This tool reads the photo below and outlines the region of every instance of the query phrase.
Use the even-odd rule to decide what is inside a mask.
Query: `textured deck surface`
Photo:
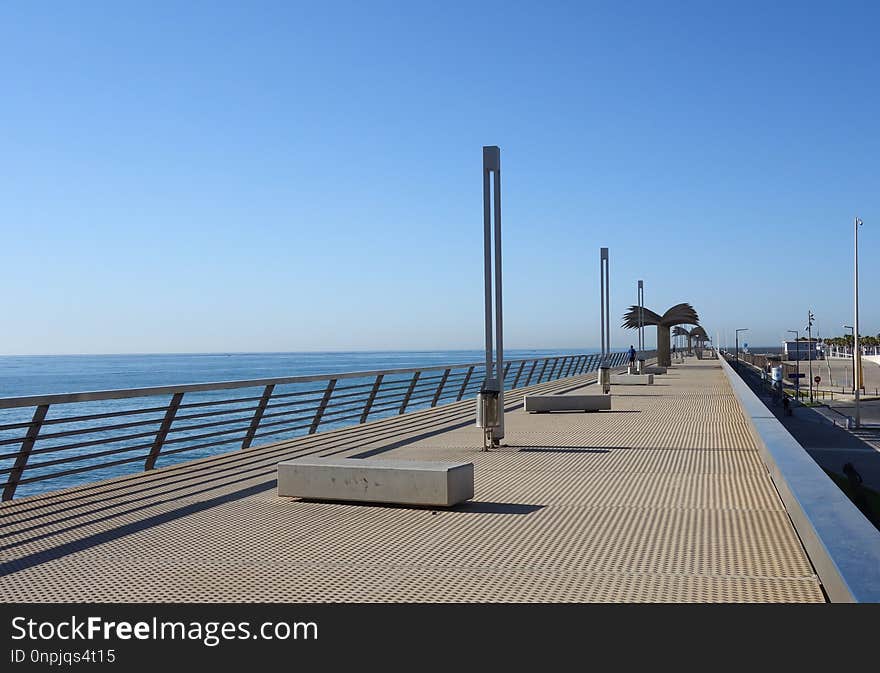
[[[481,432],[473,426],[473,400],[47,495],[25,498],[0,505],[0,599],[7,602],[131,602],[146,601],[195,602],[822,602],[824,598],[818,581],[749,434],[745,420],[717,362],[690,360],[648,386],[614,386],[612,412],[525,415],[519,407],[506,415],[506,446],[488,453],[480,452]],[[298,455],[355,456],[373,452],[396,458],[469,460],[475,463],[475,501],[447,510],[300,501],[275,495],[275,464]],[[521,392],[595,392],[589,375],[508,392],[508,402],[521,401]]]

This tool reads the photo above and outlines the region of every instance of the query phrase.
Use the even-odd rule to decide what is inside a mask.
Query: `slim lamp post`
[[[854,325],[854,351],[855,373],[854,378],[855,392],[854,396],[855,402],[855,427],[860,428],[860,404],[861,370],[859,339],[859,306],[858,283],[858,234],[859,228],[863,223],[861,219],[855,216],[854,223]]]
[[[814,319],[814,315],[811,310],[808,310],[808,323],[807,327],[808,337],[808,356],[809,378],[809,389],[810,403],[812,404],[814,400],[813,393],[813,384],[812,361],[813,342],[812,341],[811,329]]]
[[[500,149],[496,146],[483,146],[484,243],[485,355],[485,377],[478,399],[478,425],[484,429],[484,450],[499,444],[504,435],[503,331],[502,316],[501,212]],[[494,292],[494,335],[493,330],[493,288]],[[494,261],[494,289],[493,284],[493,257]],[[493,359],[495,372],[493,376]]]
[[[609,259],[609,248],[601,247],[600,252],[600,322],[601,352],[599,379],[604,394],[610,393],[610,308],[609,275],[610,264]]]
[[[738,342],[738,336],[739,332],[746,331],[750,328],[740,328],[735,330],[736,352],[736,363],[738,368],[738,361],[739,363],[738,356],[739,349]]]
[[[640,354],[644,349],[644,320],[643,316],[644,302],[644,291],[643,280],[638,280],[638,286],[637,284],[638,294],[639,320],[638,339]]]

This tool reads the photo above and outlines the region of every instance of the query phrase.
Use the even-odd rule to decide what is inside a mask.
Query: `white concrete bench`
[[[277,468],[278,495],[284,497],[297,497],[309,499],[374,502],[448,507],[474,497],[474,467],[472,463],[370,459],[314,458],[308,457],[279,462]]]
[[[632,375],[626,374],[611,374],[611,384],[618,385],[649,385],[653,384],[653,374]]]
[[[525,395],[523,401],[525,411],[530,413],[560,411],[594,411],[611,409],[611,395],[563,395],[543,394],[541,395]]]

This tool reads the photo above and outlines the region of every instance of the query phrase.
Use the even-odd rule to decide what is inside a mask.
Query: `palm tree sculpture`
[[[684,336],[687,340],[687,352],[690,353],[692,352],[692,348],[693,330],[689,330],[681,326],[677,325],[672,328],[671,335],[673,337],[680,336]]]
[[[637,306],[630,306],[629,310],[623,316],[624,321],[622,327],[630,329],[638,329],[640,310],[642,318],[641,325],[656,325],[657,331],[658,365],[667,367],[671,366],[670,347],[670,330],[673,326],[687,324],[699,324],[699,316],[689,303],[681,303],[669,308],[662,316],[648,309]]]
[[[698,348],[702,350],[705,346],[705,342],[709,340],[708,334],[702,326],[696,325],[691,331],[691,339],[695,341]]]

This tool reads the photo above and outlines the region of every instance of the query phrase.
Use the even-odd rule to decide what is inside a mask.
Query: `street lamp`
[[[808,323],[806,330],[808,333],[808,351],[809,373],[809,387],[810,403],[812,404],[814,400],[813,395],[813,384],[812,361],[812,353],[814,346],[811,331],[812,325],[814,321],[814,315],[811,310],[808,310]]]
[[[746,331],[750,328],[741,328],[735,330],[736,352],[736,363],[738,368],[738,353],[739,349],[738,342],[738,336],[739,332]]]
[[[853,392],[855,392],[856,367],[855,354],[855,349],[853,349],[853,353],[852,357],[853,363],[853,369],[852,367],[853,374],[852,378]],[[844,329],[848,329],[854,334],[854,327],[852,326],[843,325]]]
[[[858,229],[863,223],[861,219],[855,216],[854,223],[855,244],[854,253],[854,359],[858,358],[854,378],[855,392],[854,396],[855,400],[855,427],[860,428],[860,398],[861,376],[861,367],[859,345],[859,312],[858,289]]]
[[[643,351],[645,346],[644,341],[644,285],[643,280],[638,280],[637,285],[637,298],[639,310],[639,324],[638,331],[639,353]]]
[[[787,330],[787,332],[795,334],[796,338],[795,342],[796,346],[796,350],[797,354],[795,359],[796,363],[796,377],[795,381],[796,395],[798,402],[800,401],[799,394],[799,383],[800,379],[799,364],[800,357],[799,352],[799,332],[796,330]]]

